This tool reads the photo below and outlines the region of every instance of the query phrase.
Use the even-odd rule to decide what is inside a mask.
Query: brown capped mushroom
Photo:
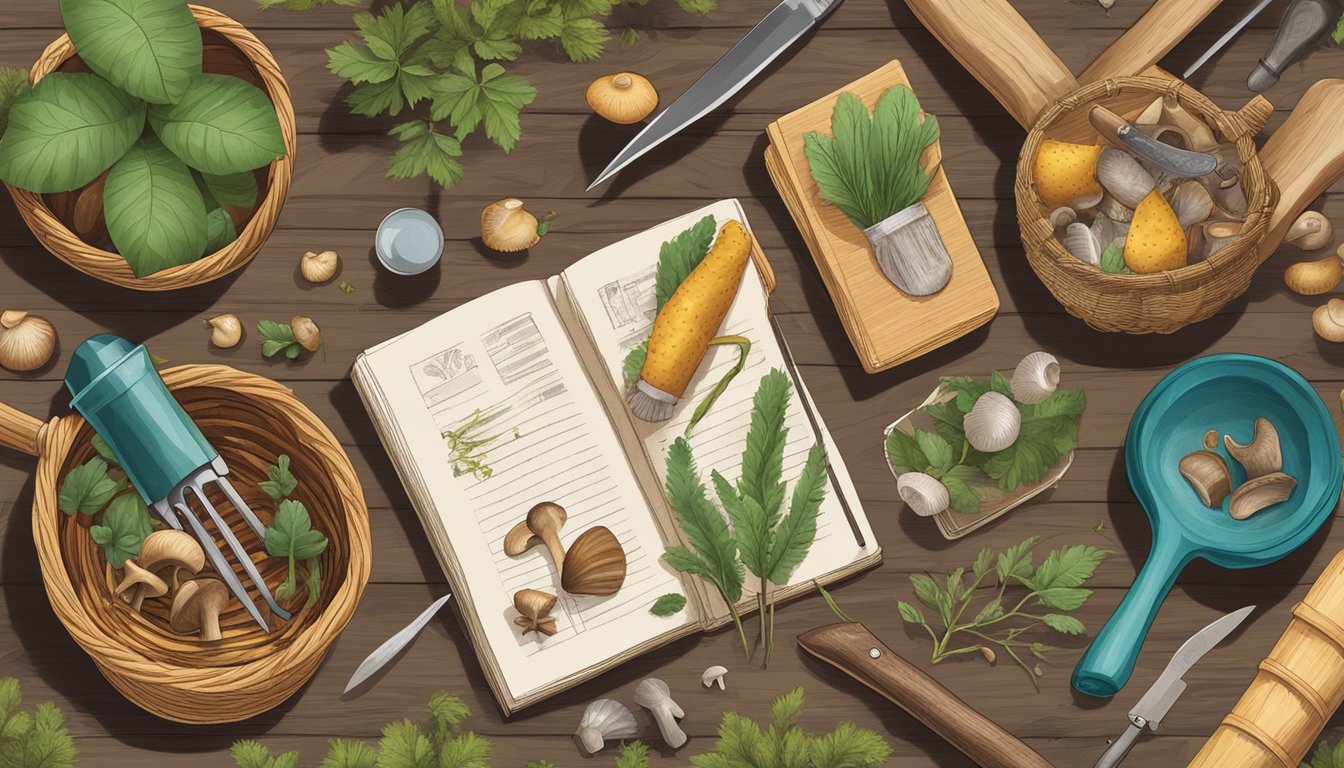
[[[557,600],[556,596],[539,590],[531,589],[523,589],[513,595],[513,605],[520,615],[514,618],[514,623],[522,628],[523,636],[534,631],[551,637],[557,632],[556,619],[549,616]]]
[[[1328,342],[1344,342],[1344,299],[1336,298],[1329,299],[1326,303],[1314,309],[1312,316],[1312,326],[1317,335]]]
[[[1242,465],[1249,480],[1272,473],[1281,471],[1283,467],[1279,435],[1273,424],[1267,418],[1261,417],[1256,419],[1253,439],[1249,444],[1243,445],[1236,442],[1229,436],[1224,435],[1224,443],[1230,455]]]
[[[325,250],[320,252],[307,251],[302,255],[300,265],[300,273],[306,281],[316,284],[325,283],[334,277],[340,266],[340,257],[334,250]]]
[[[567,519],[567,514],[563,507],[553,502],[542,502],[535,505],[529,510],[526,520],[527,528],[545,544],[555,564],[558,573],[563,577],[566,552],[558,536]]]
[[[132,610],[139,612],[146,598],[160,597],[167,593],[168,587],[164,580],[147,569],[130,560],[126,560],[123,566],[124,579],[115,587],[115,593],[129,600]]]
[[[318,327],[311,318],[304,316],[295,316],[290,323],[292,334],[301,347],[309,352],[315,352],[321,347],[322,341]]]
[[[173,593],[178,592],[183,572],[192,576],[197,574],[205,567],[205,555],[201,546],[193,536],[183,531],[172,529],[165,529],[150,533],[143,542],[137,561],[139,566],[165,579]]]
[[[520,555],[535,546],[544,543],[528,527],[528,523],[526,519],[513,526],[505,536],[503,546],[503,550],[506,555],[511,557]]]
[[[1327,246],[1333,241],[1333,225],[1321,212],[1309,210],[1301,214],[1291,225],[1283,238],[1283,242],[1293,245],[1302,250],[1317,250]]]
[[[1247,519],[1258,512],[1286,500],[1290,495],[1297,482],[1294,478],[1281,472],[1273,472],[1246,481],[1233,492],[1229,507],[1229,513],[1232,518],[1239,520]]]
[[[1294,263],[1285,271],[1284,282],[1289,289],[1300,295],[1317,295],[1326,293],[1338,286],[1344,273],[1344,246],[1338,253],[1311,260]]]
[[[210,342],[217,347],[224,349],[235,347],[241,341],[243,334],[243,329],[238,317],[234,314],[230,313],[217,316],[204,321],[204,325],[211,329]]]
[[[578,595],[605,596],[615,594],[622,587],[627,571],[627,563],[624,551],[614,534],[607,527],[597,526],[583,532],[572,544],[565,556],[565,566],[561,573],[561,586],[568,593]]]
[[[641,75],[631,72],[620,72],[616,74],[600,77],[592,82],[586,91],[586,100],[591,109],[601,117],[618,124],[632,124],[644,119],[656,108],[658,101],[657,91],[648,79]]]
[[[1210,508],[1218,509],[1231,490],[1231,481],[1227,466],[1221,456],[1210,451],[1200,450],[1183,457],[1179,464],[1179,471],[1197,494],[1204,505]]]
[[[219,625],[219,617],[231,599],[228,589],[221,581],[211,578],[203,578],[186,582],[182,585],[174,599],[170,611],[169,621],[171,629],[178,634],[198,633],[202,641],[216,641],[222,637]]]

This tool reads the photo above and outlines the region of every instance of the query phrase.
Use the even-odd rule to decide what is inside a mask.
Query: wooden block
[[[829,134],[832,109],[841,92],[854,93],[871,109],[881,94],[894,85],[910,85],[897,60],[767,126],[766,168],[809,247],[847,333],[865,370],[873,374],[931,351],[987,323],[999,309],[998,296],[952,192],[944,170],[939,167],[923,199],[943,239],[953,263],[953,275],[947,287],[933,296],[915,297],[902,293],[882,273],[863,234],[839,209],[821,200],[803,149],[803,135],[811,130]],[[926,168],[942,162],[937,142],[922,157]]]

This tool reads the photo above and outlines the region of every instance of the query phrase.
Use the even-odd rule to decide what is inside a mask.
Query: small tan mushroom
[[[321,347],[322,339],[318,327],[311,318],[304,316],[295,316],[290,323],[292,334],[301,347],[309,352],[315,352]]]
[[[533,589],[523,589],[513,595],[513,605],[520,615],[514,618],[514,623],[522,628],[523,636],[533,631],[552,637],[557,631],[556,619],[549,616],[557,600],[556,595]]]
[[[224,349],[235,347],[241,340],[243,336],[243,329],[238,317],[231,313],[217,316],[204,321],[204,325],[211,329],[210,342],[217,347]]]
[[[231,599],[228,589],[221,581],[211,578],[203,578],[186,582],[181,585],[170,610],[169,623],[173,631],[184,635],[198,632],[202,641],[216,641],[222,637],[219,625],[219,617]]]
[[[115,587],[115,592],[128,600],[132,609],[136,612],[140,611],[146,598],[160,597],[166,594],[169,586],[160,577],[131,560],[126,560],[123,566],[124,579]]]
[[[332,279],[336,274],[340,266],[340,256],[333,250],[325,250],[320,252],[309,251],[303,254],[300,263],[300,273],[306,281],[316,284],[324,283]]]
[[[25,310],[9,309],[0,314],[0,366],[15,371],[25,372],[38,369],[48,362],[54,353],[57,341],[57,335],[51,323],[44,318],[30,314]]]
[[[1338,252],[1321,258],[1294,263],[1285,271],[1284,282],[1289,289],[1300,295],[1318,295],[1326,293],[1337,287],[1344,273],[1344,246]]]
[[[1328,301],[1314,310],[1312,316],[1312,326],[1317,335],[1327,341],[1336,343],[1344,342],[1344,299],[1338,298],[1332,298]]]
[[[1233,492],[1229,507],[1229,513],[1233,519],[1243,520],[1269,507],[1284,501],[1290,496],[1297,481],[1292,477],[1281,472],[1274,472],[1248,480],[1242,484]]]
[[[1230,455],[1242,465],[1249,480],[1282,470],[1283,465],[1279,435],[1273,424],[1267,418],[1261,417],[1255,421],[1253,440],[1248,444],[1243,445],[1236,442],[1229,436],[1224,436],[1224,443]]]
[[[150,533],[143,542],[137,562],[143,568],[165,579],[174,594],[180,589],[182,572],[192,576],[197,574],[205,567],[205,555],[201,546],[193,536],[183,531],[172,529],[165,529]]]
[[[529,530],[545,544],[556,566],[557,573],[563,576],[563,565],[566,553],[560,539],[559,534],[567,519],[567,514],[563,507],[552,502],[541,502],[532,507],[529,511],[525,522]]]
[[[1221,456],[1210,451],[1200,450],[1183,457],[1179,464],[1179,471],[1197,494],[1204,505],[1214,509],[1219,508],[1231,490],[1231,481],[1227,466]]]
[[[1211,451],[1215,450],[1220,442],[1219,437],[1219,432],[1215,429],[1211,429],[1206,432],[1203,438],[1203,444],[1205,449]]]
[[[610,121],[619,124],[631,124],[639,122],[653,112],[658,102],[657,91],[648,79],[639,74],[631,72],[620,72],[598,78],[591,83],[586,92],[586,100],[593,112]]]

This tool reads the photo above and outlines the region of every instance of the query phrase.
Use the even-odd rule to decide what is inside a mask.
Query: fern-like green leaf
[[[655,273],[656,308],[659,312],[666,302],[690,273],[706,256],[715,238],[716,224],[714,217],[710,215],[702,218],[691,227],[662,244]]]
[[[666,461],[667,474],[665,488],[679,525],[686,535],[691,548],[673,547],[664,553],[664,560],[676,569],[696,573],[713,583],[731,605],[740,600],[744,576],[733,535],[713,504],[706,498],[706,490],[695,465],[690,444],[683,438],[677,438],[669,448]]]
[[[616,758],[616,768],[649,768],[650,760],[648,756],[648,747],[641,740],[622,744],[620,751]]]
[[[330,739],[329,744],[329,751],[321,764],[321,768],[377,768],[377,754],[369,745],[362,741],[351,739]]]
[[[824,499],[827,481],[825,450],[819,443],[813,445],[801,474],[795,485],[788,512],[783,519],[773,537],[766,569],[766,576],[773,584],[786,585],[796,568],[806,558],[817,531],[817,518],[821,503]]]

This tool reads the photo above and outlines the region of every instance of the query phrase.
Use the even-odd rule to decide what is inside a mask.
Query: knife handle
[[[1086,84],[1114,77],[1138,75],[1153,66],[1178,44],[1223,1],[1221,0],[1157,0],[1145,13],[1091,63],[1078,78],[1080,83]]]
[[[1102,755],[1095,764],[1093,768],[1114,768],[1122,762],[1143,730],[1131,724],[1111,745]]]
[[[807,653],[833,666],[886,698],[930,728],[949,743],[984,768],[1052,768],[1051,764],[1031,748],[963,701],[927,674],[895,653],[860,623],[839,623],[817,628],[798,637],[798,644]]]
[[[1089,121],[1096,130],[1106,139],[1113,140],[1119,136],[1121,131],[1127,124],[1125,120],[1115,113],[1103,106],[1095,105],[1089,112]]]

